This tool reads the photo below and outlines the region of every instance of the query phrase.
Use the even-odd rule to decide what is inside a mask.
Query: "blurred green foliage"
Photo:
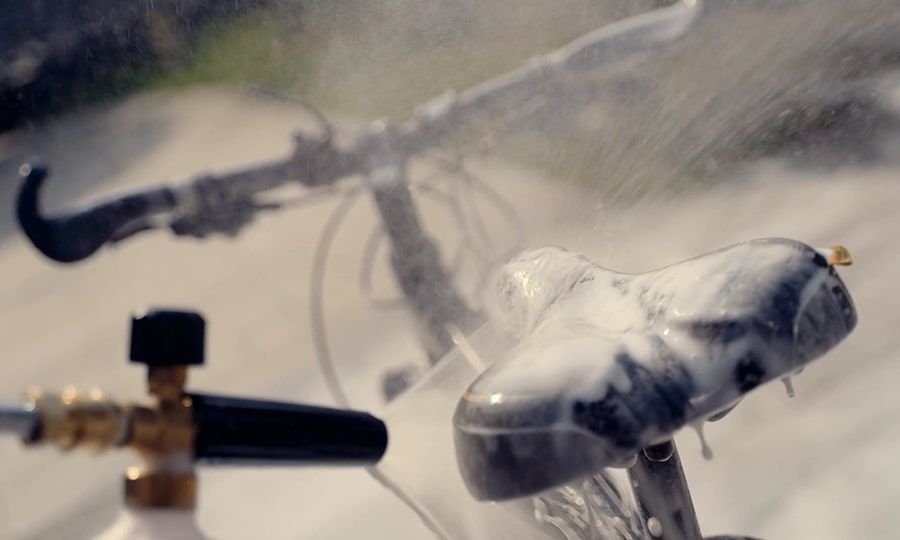
[[[514,68],[533,55],[549,52],[590,30],[636,11],[637,2],[627,9],[624,4],[570,0],[564,4],[520,0],[513,11],[506,1],[492,0],[449,3],[430,0],[387,0],[380,2],[312,1],[281,3],[234,20],[211,26],[200,39],[186,48],[180,65],[160,71],[147,83],[153,87],[169,87],[200,83],[252,83],[277,91],[301,97],[322,108],[357,117],[408,117],[414,106],[449,89],[461,90]]]
[[[778,10],[737,2],[717,16],[716,23],[699,28],[670,50],[654,53],[652,66],[624,64],[632,84],[609,92],[607,98],[578,108],[572,118],[554,120],[504,141],[499,147],[503,155],[542,169],[551,177],[580,181],[602,191],[608,199],[625,200],[701,187],[724,176],[734,176],[743,165],[769,155],[797,155],[813,141],[822,141],[820,154],[841,163],[867,153],[881,111],[864,107],[867,89],[836,91],[845,82],[877,72],[873,67],[847,77],[843,65],[866,66],[883,51],[897,50],[893,19],[885,16],[894,0],[863,0],[871,9],[863,12],[837,0],[805,1]],[[286,95],[300,97],[327,113],[364,122],[381,116],[400,121],[409,117],[416,106],[450,89],[459,91],[518,67],[536,55],[545,54],[600,26],[671,2],[656,0],[568,0],[564,2],[517,0],[513,9],[508,0],[383,0],[374,3],[343,0],[278,0],[238,18],[211,24],[196,39],[178,41],[159,26],[159,60],[153,65],[117,75],[127,84],[150,88],[178,88],[199,83],[251,83]]]

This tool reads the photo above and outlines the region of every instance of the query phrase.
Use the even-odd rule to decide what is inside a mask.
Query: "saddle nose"
[[[797,362],[802,365],[820,356],[832,348],[854,329],[858,322],[857,312],[845,284],[833,269],[829,267],[829,276],[810,293],[807,301],[801,308],[796,320],[794,335],[794,354]]]

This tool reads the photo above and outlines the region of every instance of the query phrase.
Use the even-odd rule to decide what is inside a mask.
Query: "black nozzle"
[[[197,394],[191,396],[197,434],[194,454],[198,461],[229,464],[311,464],[334,465],[366,465],[378,462],[386,450],[388,437],[385,425],[381,420],[367,413],[355,411],[269,401],[255,400]]]
[[[387,430],[382,421],[366,413],[354,411],[288,403],[199,394],[186,394],[191,400],[193,422],[196,427],[195,458],[199,461],[239,464],[243,463],[364,465],[376,463],[384,454],[387,444]],[[158,367],[203,364],[204,342],[205,322],[201,315],[193,312],[157,309],[133,316],[130,355],[132,361]]]

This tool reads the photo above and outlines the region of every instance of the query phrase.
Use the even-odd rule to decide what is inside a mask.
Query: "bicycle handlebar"
[[[599,29],[519,69],[489,81],[460,94],[446,94],[425,104],[413,119],[395,129],[378,122],[359,137],[350,151],[339,150],[329,139],[311,140],[296,136],[294,153],[289,159],[218,176],[202,176],[176,187],[162,187],[134,193],[56,216],[43,216],[38,199],[41,188],[48,175],[48,168],[37,161],[25,165],[19,170],[23,180],[17,200],[17,215],[22,228],[38,250],[55,261],[69,263],[87,258],[108,242],[117,242],[146,230],[168,227],[177,235],[204,237],[215,232],[235,236],[259,211],[278,207],[255,200],[257,194],[293,181],[310,187],[327,185],[352,174],[370,174],[386,162],[400,165],[408,158],[471,129],[480,131],[508,120],[529,101],[543,96],[543,107],[549,108],[576,85],[580,72],[673,42],[685,34],[704,11],[702,0],[684,0],[677,4]]]
[[[118,242],[145,230],[168,227],[177,235],[204,237],[213,233],[236,235],[243,226],[250,222],[257,211],[273,207],[253,200],[255,195],[293,180],[310,187],[328,184],[359,169],[348,154],[341,153],[327,141],[310,141],[297,137],[295,154],[287,160],[217,176],[201,176],[180,185],[139,191],[60,215],[47,217],[42,214],[39,198],[41,189],[50,171],[40,161],[32,161],[20,167],[21,185],[17,200],[17,217],[21,227],[36,248],[53,261],[68,263],[83,260],[109,242]]]

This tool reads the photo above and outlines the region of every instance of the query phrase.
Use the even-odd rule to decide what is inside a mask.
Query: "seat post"
[[[674,440],[670,440],[644,448],[637,456],[636,462],[627,471],[646,528],[651,537],[667,540],[702,540],[701,532],[685,476]]]

